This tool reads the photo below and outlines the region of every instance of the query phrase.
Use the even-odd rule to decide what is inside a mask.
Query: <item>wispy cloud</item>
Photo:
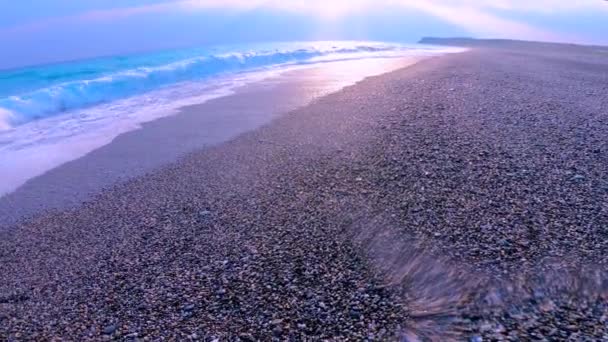
[[[422,8],[441,7],[455,9],[474,9],[480,11],[495,10],[546,13],[568,12],[578,10],[595,10],[608,11],[608,4],[602,0],[572,0],[568,1],[560,0],[330,0],[207,0],[176,0],[172,3],[181,6],[196,8],[230,8],[244,10],[255,8],[272,8],[297,12],[306,12],[320,14],[327,11],[337,14],[346,14],[358,11],[379,8],[386,6],[398,6],[406,8]]]
[[[143,6],[122,8],[117,9],[97,10],[90,11],[75,15],[55,17],[46,18],[33,22],[26,23],[8,28],[0,31],[0,34],[8,35],[21,34],[30,32],[34,32],[46,29],[50,27],[77,22],[107,21],[139,15],[149,13],[161,12],[175,10],[177,5],[181,8],[181,1],[177,1]]]
[[[318,16],[326,19],[330,19],[390,6],[400,8],[417,10],[465,29],[474,35],[498,37],[506,37],[549,40],[560,40],[558,36],[549,31],[535,27],[527,23],[505,18],[500,14],[506,11],[544,14],[551,13],[567,13],[573,11],[605,11],[608,15],[608,2],[597,0],[574,0],[570,1],[556,0],[175,0],[163,3],[126,8],[92,11],[73,16],[53,18],[11,28],[0,33],[13,34],[22,32],[42,30],[46,28],[72,22],[107,21],[150,13],[173,11],[189,12],[198,10],[223,9],[238,11],[248,11],[262,8]]]
[[[188,6],[210,8],[227,7],[243,9],[248,9],[258,7],[268,7],[299,11],[316,10],[328,7],[342,10],[346,12],[374,7],[376,8],[388,5],[399,5],[405,7],[419,7],[429,4],[455,8],[462,7],[485,9],[495,9],[519,11],[550,12],[559,12],[575,10],[592,10],[599,9],[608,10],[608,6],[601,0],[573,0],[569,1],[557,0],[434,0],[334,0],[330,1],[324,0],[176,0],[171,3]]]
[[[466,5],[467,1],[458,1],[463,3],[456,6],[455,4],[448,5],[440,3],[436,1],[422,1],[416,3],[408,2],[408,5],[462,28],[475,35],[498,38],[514,38],[527,39],[550,40],[558,40],[561,38],[551,31],[535,27],[526,23],[503,18],[481,7]]]
[[[541,13],[558,13],[563,12],[599,10],[608,12],[608,4],[603,0],[570,0],[568,1],[560,0],[476,0],[456,0],[442,2],[454,5],[465,5],[469,7],[477,7],[487,9]]]

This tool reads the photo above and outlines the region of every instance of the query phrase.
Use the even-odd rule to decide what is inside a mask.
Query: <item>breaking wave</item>
[[[183,82],[196,81],[223,74],[240,72],[283,65],[312,63],[316,60],[330,61],[332,60],[364,58],[409,49],[405,46],[379,43],[342,43],[334,45],[328,42],[324,44],[290,44],[281,48],[211,53],[202,51],[174,52],[172,56],[167,52],[156,55],[125,57],[118,64],[115,58],[101,59],[73,64],[54,65],[24,69],[17,72],[0,73],[0,130],[61,113],[126,98]]]

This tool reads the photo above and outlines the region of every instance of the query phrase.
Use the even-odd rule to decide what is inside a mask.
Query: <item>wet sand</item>
[[[366,77],[392,71],[419,61],[423,57],[402,57],[322,63],[313,67],[304,67],[237,89],[233,95],[212,100],[199,105],[184,108],[177,114],[144,124],[143,128],[119,136],[108,145],[90,152],[86,156],[67,163],[27,182],[16,191],[0,198],[0,230],[23,219],[46,210],[66,209],[77,205],[104,189],[162,167],[200,148],[219,144],[246,132],[257,128],[290,111],[303,106],[318,98],[357,82]]]
[[[315,339],[442,340],[543,339],[601,340],[607,338],[608,296],[606,270],[608,210],[608,140],[608,63],[596,49],[582,48],[548,52],[511,49],[480,49],[423,61],[413,66],[376,77],[324,97],[224,143],[198,150],[165,167],[111,187],[78,207],[41,216],[0,235],[0,336],[18,339],[43,339],[51,336],[72,339],[103,339],[254,340]]]

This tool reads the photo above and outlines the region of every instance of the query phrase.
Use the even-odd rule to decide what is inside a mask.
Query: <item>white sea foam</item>
[[[257,50],[211,54],[184,58],[156,65],[138,65],[135,61],[132,68],[104,72],[102,67],[88,78],[79,76],[88,72],[87,66],[61,74],[61,68],[50,70],[42,70],[41,77],[45,82],[44,75],[52,72],[64,77],[65,81],[46,83],[45,86],[34,88],[5,97],[0,96],[0,108],[10,109],[13,114],[11,120],[14,125],[18,125],[63,113],[117,100],[175,85],[182,82],[197,81],[230,73],[244,72],[272,67],[315,63],[323,61],[359,59],[374,57],[386,57],[430,53],[428,48],[415,48],[394,44],[384,44],[365,42],[354,42],[326,44],[293,44],[281,49],[266,48]]]
[[[176,114],[181,107],[203,103],[210,100],[232,94],[235,88],[251,82],[260,81],[277,73],[268,71],[248,74],[236,77],[216,78],[213,83],[188,83],[93,107],[83,110],[74,111],[17,126],[12,129],[0,131],[0,196],[12,192],[27,181],[69,161],[79,158],[98,148],[110,143],[121,134],[141,128],[142,124],[163,117]]]
[[[69,161],[79,158],[96,149],[109,143],[120,134],[140,128],[143,123],[177,113],[179,108],[231,94],[237,87],[271,77],[286,71],[334,61],[426,55],[460,51],[453,49],[399,49],[376,46],[369,47],[353,46],[346,48],[311,48],[303,50],[229,53],[216,55],[211,57],[187,59],[154,67],[140,67],[107,74],[93,79],[68,81],[19,95],[13,95],[0,100],[0,196],[14,190],[28,180]],[[107,94],[123,94],[134,86],[136,90],[131,96],[124,97]],[[202,79],[192,79],[192,73],[204,74],[213,71]],[[161,88],[155,85],[164,80],[167,84]],[[14,108],[26,109],[22,112],[16,112]],[[154,84],[149,90],[145,87]]]
[[[10,123],[11,118],[13,114],[9,111],[2,108],[0,108],[0,131],[9,129],[12,127]]]

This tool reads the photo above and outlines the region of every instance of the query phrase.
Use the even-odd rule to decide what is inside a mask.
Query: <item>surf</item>
[[[31,68],[10,73],[0,74],[0,109],[4,114],[0,118],[0,128],[16,126],[32,121],[71,111],[135,96],[185,82],[200,81],[216,76],[288,65],[294,65],[344,59],[364,58],[398,53],[412,48],[404,45],[368,42],[321,42],[319,43],[294,43],[263,46],[246,46],[229,49],[182,50],[130,57],[98,59],[91,61]]]

